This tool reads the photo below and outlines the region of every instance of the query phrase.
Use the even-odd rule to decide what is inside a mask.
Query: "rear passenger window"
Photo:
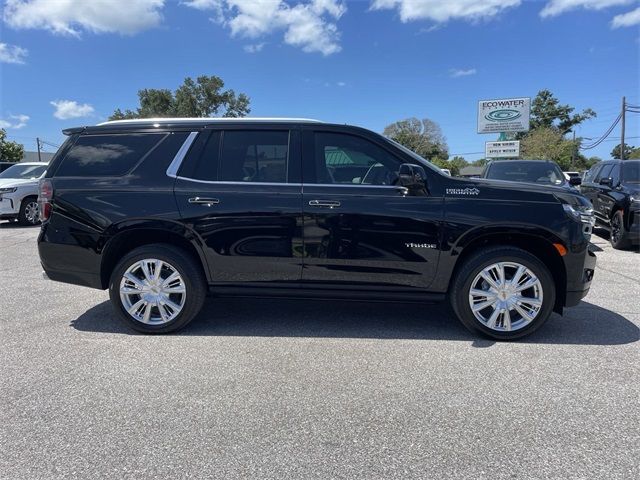
[[[136,166],[167,134],[161,133],[139,134],[86,135],[81,136],[69,151],[56,172],[55,176],[120,176],[126,174]]]
[[[223,133],[218,180],[223,181],[254,182],[287,183],[287,166],[289,146],[289,131],[248,131],[230,130]]]

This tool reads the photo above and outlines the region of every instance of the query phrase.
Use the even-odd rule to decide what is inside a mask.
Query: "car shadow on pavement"
[[[484,339],[467,331],[443,304],[435,305],[415,303],[388,303],[262,298],[208,298],[203,310],[188,326],[173,335],[180,336],[244,336],[267,337],[308,337],[470,341],[474,347],[483,348],[492,346],[495,342],[489,339]],[[616,345],[637,342],[640,338],[640,330],[635,324],[618,314],[587,302],[581,302],[578,306],[565,311],[565,317],[554,314],[540,330],[520,341],[526,343],[591,345]],[[127,326],[116,314],[109,302],[106,301],[86,311],[70,324],[74,329],[87,332],[121,334],[139,334]]]

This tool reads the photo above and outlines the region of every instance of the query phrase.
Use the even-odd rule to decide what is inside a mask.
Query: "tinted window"
[[[560,168],[554,163],[542,161],[526,162],[505,162],[497,161],[490,164],[486,177],[492,179],[506,180],[529,183],[534,183],[556,185],[563,184],[566,180]]]
[[[48,165],[21,165],[17,164],[19,165],[14,165],[8,168],[1,173],[0,174],[0,178],[22,179],[39,178],[45,171]]]
[[[589,171],[585,174],[584,181],[585,182],[593,182],[595,179],[596,175],[601,167],[603,165],[599,164],[595,164],[597,165],[592,166]]]
[[[154,133],[152,134],[130,134],[90,135],[80,136],[77,141],[69,151],[56,172],[56,176],[121,176],[133,169],[151,149],[157,145],[167,134]]]
[[[317,184],[356,184],[379,185],[393,185],[397,177],[397,172],[401,163],[397,158],[368,140],[355,136],[344,134],[324,132],[317,132],[315,136],[315,159]]]
[[[598,182],[603,178],[607,178],[609,177],[614,164],[610,163],[611,164],[604,164],[602,168],[597,175],[596,180],[594,181]]]
[[[286,183],[287,179],[287,165],[289,146],[289,131],[224,131],[222,142],[218,180],[223,181]]]
[[[626,160],[622,162],[622,179],[623,183],[640,183],[640,161],[632,161]]]
[[[180,170],[179,175],[183,177],[208,181],[216,181],[218,178],[219,153],[221,131],[205,132],[200,133],[194,142]]]
[[[620,164],[615,164],[612,169],[609,175],[612,179],[612,184],[613,186],[617,186],[620,182],[620,173],[621,169],[620,168]]]

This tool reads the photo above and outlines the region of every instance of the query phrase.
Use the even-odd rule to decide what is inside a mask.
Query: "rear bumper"
[[[596,256],[592,249],[591,245],[589,245],[581,267],[576,273],[582,277],[578,280],[570,283],[570,289],[566,290],[565,301],[565,307],[571,307],[576,305],[588,294],[593,277],[595,273],[596,262],[597,262]]]

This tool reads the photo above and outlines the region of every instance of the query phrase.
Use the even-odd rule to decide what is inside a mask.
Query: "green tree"
[[[14,141],[8,141],[6,138],[6,133],[5,129],[0,129],[0,161],[17,162],[21,161],[24,156],[24,146]]]
[[[575,126],[591,118],[596,117],[596,112],[589,108],[585,109],[580,113],[573,113],[575,108],[569,105],[562,105],[550,90],[545,89],[538,92],[531,105],[530,130],[533,131],[542,128],[555,128],[563,135],[573,130]]]
[[[448,157],[448,148],[445,137],[442,133],[441,129],[437,123],[427,118],[420,120],[414,117],[396,122],[385,127],[383,134],[413,151],[424,158],[435,162],[438,159],[446,161]]]
[[[226,117],[244,117],[250,112],[250,98],[243,93],[236,94],[232,89],[224,90],[224,81],[218,76],[199,76],[195,81],[190,77],[185,78],[183,84],[174,92],[168,89],[143,89],[138,91],[140,105],[135,111],[127,109],[123,111],[118,108],[108,119],[113,120],[158,117],[207,117],[219,115]]]
[[[485,158],[481,158],[471,163],[472,166],[480,167],[484,167],[488,162],[489,161]]]
[[[626,143],[625,144],[624,152],[625,159],[631,159],[640,158],[640,147],[634,147]],[[621,144],[614,147],[610,154],[612,158],[617,159],[621,159]]]
[[[455,156],[450,160],[448,161],[452,175],[459,175],[461,170],[465,167],[469,165],[469,164],[463,157],[459,156]]]
[[[570,140],[565,139],[563,135],[556,129],[552,127],[542,127],[530,132],[521,142],[521,159],[551,160],[557,162],[563,170],[567,170],[571,168],[571,159],[574,148],[574,143]]]

